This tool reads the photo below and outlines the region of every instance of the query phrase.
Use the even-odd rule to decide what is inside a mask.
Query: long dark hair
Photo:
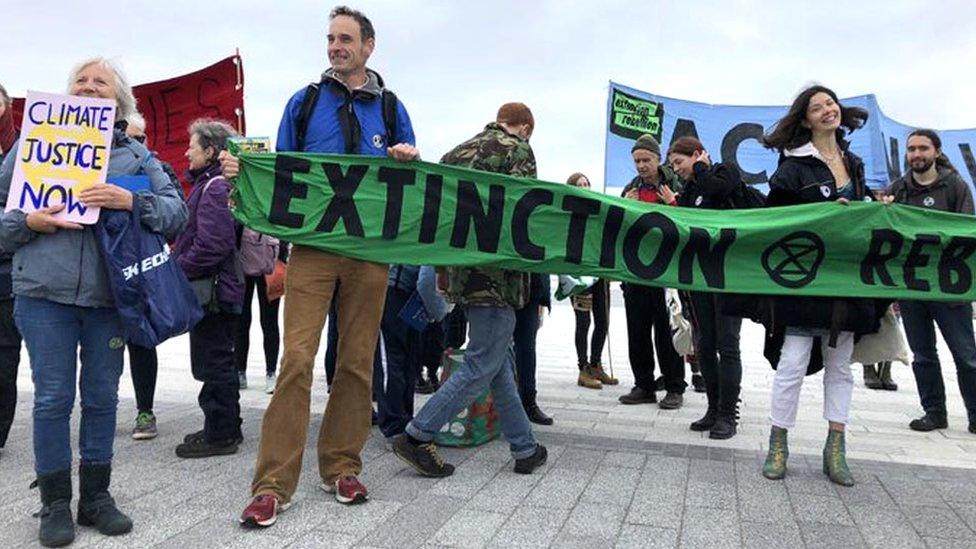
[[[802,91],[793,102],[786,115],[777,122],[771,132],[763,137],[763,144],[768,148],[781,152],[799,147],[811,141],[812,133],[810,129],[803,126],[809,104],[812,97],[818,93],[827,93],[840,108],[841,112],[841,123],[836,132],[837,143],[842,143],[847,133],[852,132],[862,127],[868,119],[868,112],[864,109],[857,107],[846,107],[842,105],[834,91],[822,85],[814,85]]]
[[[935,160],[935,164],[937,168],[944,168],[954,172],[959,173],[949,159],[942,150],[942,143],[940,138],[935,130],[922,128],[911,132],[906,139],[906,148],[907,146],[907,140],[914,136],[924,137],[929,139],[938,153]]]

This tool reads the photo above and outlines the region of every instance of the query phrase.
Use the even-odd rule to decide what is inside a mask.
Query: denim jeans
[[[515,312],[510,308],[488,307],[470,307],[466,309],[469,328],[469,338],[464,357],[464,367],[456,369],[407,426],[406,431],[410,436],[423,441],[431,441],[440,428],[472,403],[478,395],[490,386],[503,433],[510,446],[513,458],[520,459],[532,456],[537,446],[531,427],[520,400],[514,377],[512,353],[510,349],[515,323]]]
[[[947,414],[945,390],[936,344],[935,324],[937,324],[955,362],[958,385],[965,404],[970,422],[976,422],[976,343],[972,319],[972,310],[969,303],[949,303],[925,301],[900,301],[900,308],[907,339],[914,356],[913,369],[922,406],[926,413],[942,416]]]
[[[418,357],[421,334],[413,329],[399,317],[399,313],[411,296],[411,292],[396,287],[388,287],[381,327],[382,341],[386,359],[379,376],[374,372],[374,393],[376,397],[378,425],[383,436],[390,437],[400,434],[413,416],[414,408],[414,395],[418,366]]]
[[[79,447],[81,460],[86,463],[110,463],[112,459],[118,397],[118,385],[123,366],[124,343],[120,318],[114,308],[88,308],[61,304],[42,299],[20,296],[15,301],[14,317],[28,349],[34,387],[33,432],[35,471],[38,475],[69,469],[72,461],[70,441],[69,424],[75,397],[75,386],[79,387],[81,399],[81,413]],[[81,366],[79,383],[77,359],[79,344]]]

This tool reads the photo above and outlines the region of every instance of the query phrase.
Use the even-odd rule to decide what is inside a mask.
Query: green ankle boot
[[[846,461],[845,439],[845,435],[844,431],[829,430],[828,435],[823,452],[823,472],[828,475],[829,479],[834,483],[845,486],[853,486],[855,482],[851,474]]]
[[[762,471],[763,476],[772,480],[777,480],[781,479],[785,476],[787,459],[789,454],[787,442],[787,429],[774,426],[771,429],[769,439],[769,450]]]

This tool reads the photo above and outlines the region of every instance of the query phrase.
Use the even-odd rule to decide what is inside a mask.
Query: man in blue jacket
[[[361,452],[370,432],[372,364],[387,288],[388,266],[339,256],[306,246],[293,246],[284,311],[284,350],[276,390],[265,413],[250,503],[239,521],[250,528],[272,526],[279,512],[287,508],[297,487],[307,435],[313,364],[331,299],[338,283],[339,352],[336,373],[318,440],[318,465],[324,488],[342,503],[366,502],[367,489],[357,480],[362,468]],[[389,156],[402,162],[419,158],[409,117],[403,105],[383,87],[382,77],[365,66],[376,44],[372,23],[361,13],[341,5],[331,12],[328,39],[329,69],[323,74],[320,82],[294,94],[285,108],[277,139],[277,150]],[[224,174],[231,179],[239,173],[237,158],[223,155]]]

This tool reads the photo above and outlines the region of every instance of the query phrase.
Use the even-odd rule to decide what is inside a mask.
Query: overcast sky
[[[659,95],[718,104],[787,104],[807,82],[820,81],[844,96],[875,93],[884,113],[906,124],[944,129],[976,127],[976,2],[969,0],[935,1],[663,1],[539,2],[371,1],[349,3],[371,17],[377,32],[377,46],[369,63],[408,106],[424,159],[436,160],[454,145],[479,131],[503,102],[525,101],[535,112],[537,128],[532,140],[542,180],[563,181],[573,171],[584,171],[597,184],[602,175],[607,87],[609,79]],[[274,136],[286,99],[328,67],[325,38],[331,2],[291,1],[203,1],[165,0],[159,2],[4,0],[1,14],[4,53],[0,58],[0,81],[16,96],[28,89],[61,92],[72,64],[97,54],[119,59],[134,84],[169,78],[202,68],[241,49],[245,74],[245,105],[249,134]]]

